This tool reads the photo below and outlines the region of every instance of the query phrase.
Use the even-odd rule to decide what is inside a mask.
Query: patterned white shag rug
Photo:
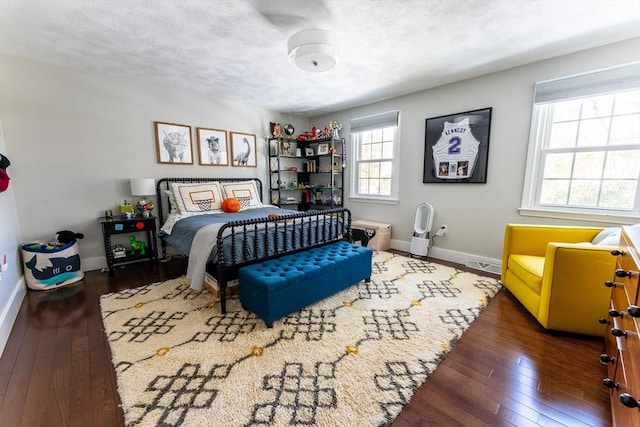
[[[290,425],[325,426],[385,426],[392,422],[417,389],[435,369],[462,334],[501,287],[497,280],[433,263],[380,251],[375,253],[371,283],[362,282],[274,323],[272,330],[253,314],[243,310],[236,296],[227,303],[228,313],[222,316],[216,299],[206,291],[197,292],[190,289],[186,277],[105,295],[101,298],[101,309],[107,337],[110,345],[127,426],[281,426]]]

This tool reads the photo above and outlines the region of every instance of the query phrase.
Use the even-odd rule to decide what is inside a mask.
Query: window
[[[398,140],[398,111],[390,112],[351,120],[351,130],[353,153],[351,181],[351,191],[350,200],[371,200],[381,202],[397,202],[399,169],[398,164],[399,145]]]
[[[528,215],[575,219],[585,219],[619,223],[632,222],[640,217],[640,62],[623,66],[565,78],[537,83],[521,214]]]

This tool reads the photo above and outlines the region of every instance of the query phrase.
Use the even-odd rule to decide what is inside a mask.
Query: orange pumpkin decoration
[[[236,198],[228,198],[224,200],[223,199],[222,205],[221,207],[223,211],[228,213],[232,213],[240,211],[241,207],[241,205],[240,201]]]

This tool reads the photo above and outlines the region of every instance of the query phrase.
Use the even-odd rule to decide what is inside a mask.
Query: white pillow
[[[168,198],[170,207],[170,213],[174,214],[179,213],[179,211],[177,207],[177,203],[173,193],[172,190],[164,190],[164,191]]]
[[[260,206],[261,204],[260,198],[254,181],[243,181],[239,182],[224,182],[220,183],[223,190],[224,196],[226,198],[235,198],[239,200],[241,204],[241,210]]]
[[[619,244],[621,232],[621,227],[611,227],[603,230],[593,239],[592,244],[596,245],[609,246],[615,246]]]
[[[208,212],[220,209],[223,199],[221,190],[218,182],[208,182],[204,183],[171,183],[173,194],[175,198],[177,208],[181,214],[200,212]]]

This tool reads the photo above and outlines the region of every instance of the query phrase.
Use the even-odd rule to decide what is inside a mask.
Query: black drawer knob
[[[619,383],[616,382],[609,378],[604,378],[602,382],[605,387],[612,389],[610,388],[614,388],[618,389],[619,387]]]
[[[598,322],[601,324],[606,325],[610,324],[610,321],[603,317],[602,317],[598,319]]]
[[[623,269],[616,269],[615,271],[615,275],[620,278],[630,277],[632,276],[632,272],[631,271],[627,271]]]
[[[612,249],[610,253],[615,256],[624,256],[625,252],[617,249],[614,249],[613,251]]]
[[[624,331],[618,328],[612,328],[610,332],[611,332],[611,334],[617,337],[627,337],[627,331]]]
[[[632,317],[636,318],[640,317],[640,307],[638,306],[632,305],[627,308],[627,313]]]
[[[612,281],[605,281],[604,284],[607,287],[611,288],[615,288],[617,285],[618,284]]]
[[[614,363],[615,361],[615,357],[609,356],[608,354],[604,353],[600,355],[600,362],[605,365],[609,363]]]
[[[640,402],[637,401],[634,397],[627,393],[623,393],[619,395],[619,399],[621,403],[627,407],[632,408],[640,407]]]
[[[618,311],[614,309],[610,309],[608,312],[608,315],[612,317],[623,317],[625,313],[621,311]]]

